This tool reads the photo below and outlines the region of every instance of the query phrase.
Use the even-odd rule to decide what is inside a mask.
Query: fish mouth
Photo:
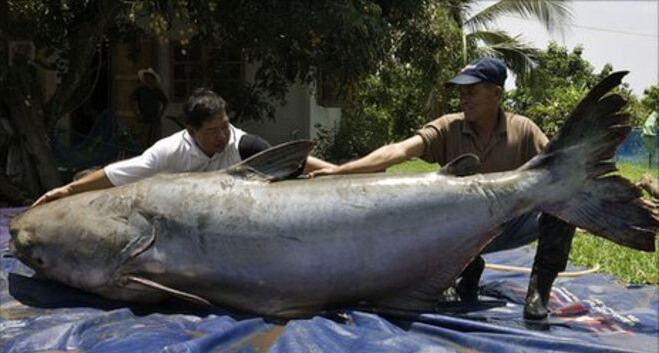
[[[29,259],[31,244],[30,238],[31,238],[30,234],[27,230],[11,227],[10,228],[10,233],[9,248],[10,252],[20,259],[24,261]]]
[[[22,235],[26,231],[20,231],[16,237],[12,237],[9,242],[9,250],[11,254],[30,267],[39,273],[45,266],[45,262],[43,258],[37,254],[38,252],[33,251],[33,246],[29,240],[23,240],[21,239],[27,237]]]

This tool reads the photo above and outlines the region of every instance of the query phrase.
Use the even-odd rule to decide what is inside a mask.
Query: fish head
[[[141,232],[131,221],[130,216],[101,212],[90,207],[86,208],[73,200],[62,199],[32,208],[12,219],[9,228],[11,236],[10,247],[15,256],[44,277],[78,288],[94,292],[111,285],[116,271],[127,259],[150,245],[149,233]]]

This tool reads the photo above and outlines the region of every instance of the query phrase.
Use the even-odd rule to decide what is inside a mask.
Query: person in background
[[[471,62],[457,75],[447,82],[447,86],[458,88],[462,113],[445,115],[427,124],[413,136],[403,141],[382,147],[362,158],[342,165],[325,168],[312,172],[311,176],[353,173],[377,172],[415,157],[433,163],[444,165],[463,154],[470,153],[478,156],[481,163],[479,173],[501,172],[518,168],[539,153],[549,141],[537,126],[528,118],[503,111],[500,106],[507,70],[503,62],[494,58],[481,58]],[[528,319],[545,319],[548,314],[547,305],[553,283],[558,273],[565,270],[575,227],[547,214],[532,212],[504,224],[502,234],[484,249],[483,254],[518,247],[539,240],[524,307],[524,317]],[[455,288],[461,300],[469,301],[478,299],[478,284],[485,265],[484,260],[479,255],[465,270]]]
[[[142,148],[146,148],[154,143],[161,138],[161,118],[167,107],[169,102],[167,97],[160,87],[160,76],[151,68],[138,70],[138,77],[141,83],[130,95],[130,105],[131,109],[137,118],[140,129],[140,133]]]
[[[655,140],[659,124],[658,114],[657,111],[653,111],[644,122],[642,130],[642,139],[647,150],[649,155],[649,165],[650,169],[656,162],[656,144]]]
[[[133,158],[113,163],[83,176],[66,185],[48,191],[31,206],[35,207],[44,203],[78,193],[127,184],[160,173],[193,172],[204,172],[224,169],[270,147],[266,140],[237,128],[230,123],[226,110],[226,102],[214,92],[203,87],[192,92],[184,106],[184,112],[186,128],[158,141],[140,155]],[[303,171],[308,172],[321,168],[334,167],[334,165],[309,155]]]
[[[92,130],[98,119],[99,114],[92,106],[91,102],[87,101],[80,107],[71,112],[69,118],[72,132],[71,139],[71,145],[75,146],[85,141]]]

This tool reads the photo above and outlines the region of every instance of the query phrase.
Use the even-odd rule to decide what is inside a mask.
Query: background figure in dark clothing
[[[89,101],[87,101],[80,107],[71,112],[69,118],[72,132],[70,144],[73,146],[77,145],[85,141],[92,130],[98,119],[98,112],[94,109]]]
[[[168,105],[168,99],[160,87],[160,76],[151,68],[138,71],[138,75],[141,85],[134,90],[130,96],[130,105],[133,112],[137,116],[140,129],[140,142],[143,149],[147,148],[161,138],[161,118]]]

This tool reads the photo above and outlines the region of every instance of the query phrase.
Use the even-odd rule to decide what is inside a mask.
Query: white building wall
[[[277,144],[295,139],[308,138],[309,110],[309,96],[304,86],[297,84],[290,86],[286,104],[282,105],[276,105],[275,120],[252,121],[238,122],[236,125],[249,132],[260,136],[272,144]]]
[[[309,134],[309,138],[314,139],[318,136],[320,126],[321,127],[332,130],[338,130],[341,114],[341,108],[330,108],[317,105],[315,94],[310,94],[310,115]],[[315,88],[312,92],[316,92]]]
[[[284,106],[275,104],[276,110],[274,121],[265,121],[259,122],[251,121],[238,123],[237,125],[248,132],[256,134],[265,139],[273,145],[297,139],[314,139],[318,133],[317,123],[330,128],[338,124],[341,112],[340,108],[327,108],[317,105],[314,96],[315,90],[313,86],[296,83],[290,86]],[[257,64],[248,64],[245,69],[247,80],[252,82],[258,66]]]

